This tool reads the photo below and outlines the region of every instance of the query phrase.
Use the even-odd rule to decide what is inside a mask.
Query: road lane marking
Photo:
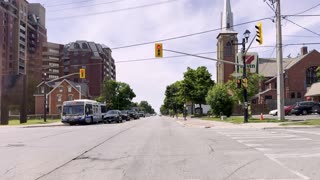
[[[277,160],[277,159],[266,154],[264,154],[265,156],[269,158],[269,159],[273,161],[282,167],[286,169],[296,175],[305,180],[309,180],[310,178],[299,172],[291,169],[283,164],[283,163]]]

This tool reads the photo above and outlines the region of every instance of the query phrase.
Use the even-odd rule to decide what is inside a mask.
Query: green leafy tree
[[[139,104],[139,109],[143,111],[145,111],[145,113],[153,114],[154,112],[154,110],[150,104],[146,101],[141,101]]]
[[[160,113],[163,115],[168,115],[169,114],[169,110],[164,106],[166,105],[161,105],[160,109]]]
[[[259,82],[263,80],[263,76],[255,73],[253,74],[248,74],[248,84],[247,93],[248,101],[255,95],[259,92]],[[237,86],[236,79],[232,79],[227,82],[226,85],[230,91],[234,98],[234,100],[238,101],[242,103],[244,102],[243,93],[243,88],[237,88]]]
[[[137,96],[135,94],[128,84],[122,82],[118,82],[113,80],[105,80],[103,86],[103,90],[102,94],[97,100],[101,102],[105,102],[108,109],[121,109],[119,110],[131,108],[132,103],[132,99]]]
[[[201,109],[202,109],[201,104],[205,104],[206,102],[205,98],[209,90],[213,85],[214,87],[214,82],[211,78],[211,75],[205,66],[201,66],[196,69],[191,69],[193,68],[188,67],[187,71],[184,74],[184,78],[183,83],[185,92],[186,100],[196,104],[199,104]]]
[[[178,81],[168,86],[167,87],[165,93],[164,105],[168,110],[172,110],[173,113],[176,114],[180,111],[182,111],[184,104],[184,96],[183,98],[181,91],[182,93],[182,82],[180,81]]]
[[[207,104],[211,106],[211,112],[217,116],[220,116],[220,113],[227,116],[227,117],[231,116],[234,103],[234,101],[233,99],[228,92],[228,89],[226,85],[224,84],[217,84],[210,90],[209,91],[207,96],[206,99]]]

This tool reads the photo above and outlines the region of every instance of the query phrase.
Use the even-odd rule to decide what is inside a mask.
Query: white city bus
[[[93,100],[83,99],[78,99],[80,100],[66,101],[63,102],[62,115],[61,117],[62,123],[73,124],[88,124],[97,123],[103,120],[103,113],[101,112],[101,108],[103,104]]]

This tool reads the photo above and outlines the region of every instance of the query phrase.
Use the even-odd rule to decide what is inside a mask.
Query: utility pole
[[[277,52],[277,104],[278,116],[278,120],[284,120],[284,88],[283,69],[283,62],[282,43],[282,36],[281,17],[280,4],[280,0],[277,0],[276,13],[276,32],[277,40],[276,38]]]
[[[44,74],[44,86],[45,84],[44,89],[44,93],[43,91],[44,97],[44,122],[46,122],[46,116],[47,106],[46,91],[46,75],[48,74],[44,73],[43,76]]]

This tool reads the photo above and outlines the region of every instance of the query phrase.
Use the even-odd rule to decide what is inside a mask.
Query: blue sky
[[[119,12],[101,14],[93,16],[84,16],[73,18],[63,18],[78,15],[85,15],[91,13],[104,12],[161,2],[166,2],[171,0],[122,0],[118,2],[114,0],[72,0],[29,0],[29,2],[37,2],[43,4],[46,9],[48,41],[65,44],[77,40],[86,40],[104,44],[112,48],[122,46],[151,41],[213,29],[220,28],[220,14],[223,8],[223,0],[178,0],[155,6]],[[194,68],[206,65],[215,81],[216,77],[215,62],[191,57],[181,57],[183,58],[163,59],[130,63],[116,63],[117,73],[117,80],[130,84],[137,96],[133,101],[147,100],[158,112],[163,100],[166,86],[182,78],[188,66]],[[195,53],[216,51],[216,37],[220,31],[216,31],[200,35],[164,42],[164,48],[186,52]],[[237,24],[261,18],[270,17],[275,15],[263,0],[231,0],[231,6],[234,16],[234,24]],[[311,33],[283,19],[282,27],[283,31],[283,43],[320,42],[320,36]],[[154,44],[129,48],[113,50],[113,58],[117,61],[154,57]],[[282,14],[294,14],[305,10],[319,3],[318,0],[303,1],[299,0],[282,0]],[[320,34],[320,17],[290,17],[291,20]],[[276,41],[275,24],[270,20],[264,20],[263,25],[265,45],[274,46]],[[258,52],[260,57],[268,58],[277,56],[273,48],[260,47],[249,51]],[[233,28],[239,33],[238,38],[242,37],[243,32],[247,29],[251,31],[253,37],[255,30],[254,23]],[[301,46],[284,47],[284,58],[290,54],[294,58],[300,51]],[[320,6],[305,13],[306,14],[320,14]],[[308,46],[309,50],[315,49],[320,50],[319,46]],[[216,54],[212,53],[205,56],[216,58]],[[164,56],[177,55],[165,52]],[[252,47],[257,47],[258,43],[254,43]],[[61,4],[71,3],[69,6]],[[297,35],[307,37],[296,37]],[[79,6],[88,6],[84,8]]]

